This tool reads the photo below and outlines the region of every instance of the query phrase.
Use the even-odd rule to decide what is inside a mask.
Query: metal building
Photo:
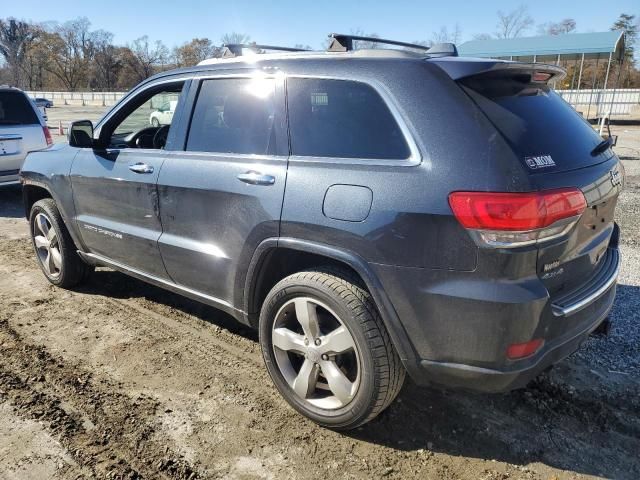
[[[476,40],[465,42],[458,47],[460,55],[464,56],[497,58],[517,61],[551,63],[571,68],[572,72],[567,79],[570,83],[569,89],[558,91],[561,95],[587,118],[599,118],[602,126],[611,115],[628,113],[623,110],[636,102],[640,102],[640,89],[636,92],[625,92],[625,101],[618,103],[616,94],[620,73],[623,68],[625,48],[625,35],[623,31],[609,31],[607,32],[584,33],[502,39]],[[583,78],[586,63],[591,64],[592,78]],[[606,69],[598,68],[606,63]],[[580,88],[586,84],[592,88]]]

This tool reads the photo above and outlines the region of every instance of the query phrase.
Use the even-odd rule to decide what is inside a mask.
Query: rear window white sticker
[[[528,167],[533,170],[544,168],[552,167],[556,165],[554,161],[550,155],[541,155],[537,156],[525,157],[525,161]]]

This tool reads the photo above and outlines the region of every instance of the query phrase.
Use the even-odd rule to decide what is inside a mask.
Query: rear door
[[[272,77],[244,74],[213,78],[203,78],[193,83],[187,104],[193,104],[190,121],[181,121],[181,125],[190,125],[183,145],[168,152],[158,179],[158,189],[163,233],[159,240],[159,248],[168,273],[177,284],[205,294],[222,303],[233,304],[234,289],[241,292],[243,287],[238,268],[240,264],[246,267],[255,249],[263,239],[278,236],[286,176],[288,147],[285,126],[285,112],[282,80]]]

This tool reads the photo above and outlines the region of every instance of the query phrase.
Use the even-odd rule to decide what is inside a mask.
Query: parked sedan
[[[37,97],[39,98],[34,98],[34,103],[35,101],[36,106],[41,107],[47,108],[51,108],[54,106],[53,101],[47,99],[42,97]]]

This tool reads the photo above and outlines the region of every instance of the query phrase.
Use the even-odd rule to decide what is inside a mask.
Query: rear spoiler
[[[453,60],[449,58],[437,58],[428,61],[437,65],[441,68],[454,80],[458,80],[469,77],[499,72],[508,72],[530,74],[534,77],[536,75],[540,75],[534,81],[546,83],[559,80],[566,76],[566,71],[559,66],[540,63],[534,63],[516,62],[487,59],[477,59],[471,58],[463,60]]]

